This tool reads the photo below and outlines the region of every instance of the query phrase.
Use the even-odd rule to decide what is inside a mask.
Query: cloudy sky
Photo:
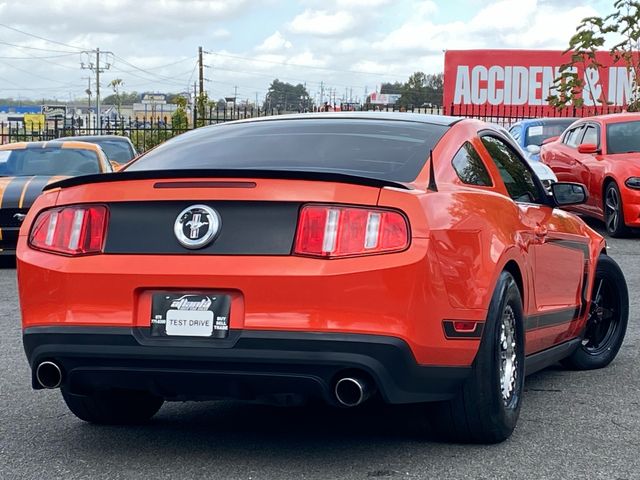
[[[335,88],[336,96],[361,97],[384,81],[404,81],[415,70],[434,74],[443,70],[443,49],[499,48],[563,49],[579,20],[589,15],[609,13],[613,1],[537,0],[140,0],[0,0],[0,97],[70,99],[84,96],[90,71],[80,69],[80,62],[88,60],[80,51],[98,48],[113,53],[105,56],[111,67],[102,76],[103,95],[110,93],[106,86],[111,79],[122,78],[125,91],[181,92],[197,79],[197,49],[201,44],[206,52],[206,89],[212,98],[233,96],[235,87],[240,98],[262,99],[273,77],[293,83],[305,83],[312,96],[319,94],[321,82],[327,91]]]

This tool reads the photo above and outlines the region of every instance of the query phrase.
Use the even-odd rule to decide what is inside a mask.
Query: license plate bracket
[[[151,335],[155,337],[206,337],[220,339],[228,337],[231,299],[229,295],[214,293],[193,293],[164,291],[152,293],[151,326]]]

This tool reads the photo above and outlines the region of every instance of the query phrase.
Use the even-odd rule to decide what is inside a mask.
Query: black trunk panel
[[[106,254],[179,254],[212,255],[289,255],[292,250],[300,204],[287,202],[223,201],[164,201],[162,202],[125,202],[109,204],[110,215],[105,250]],[[195,204],[204,204],[216,210],[221,218],[220,233],[214,241],[204,248],[193,250],[181,246],[174,234],[174,223],[182,210]]]

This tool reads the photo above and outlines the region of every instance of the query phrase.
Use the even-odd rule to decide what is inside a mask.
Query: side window
[[[511,147],[501,140],[495,137],[487,136],[483,136],[482,142],[496,165],[509,195],[514,201],[532,203],[540,202],[540,193],[531,172],[520,157]]]
[[[517,143],[520,143],[520,140],[522,131],[522,127],[519,125],[514,125],[509,131],[509,132],[514,139],[515,139]]]
[[[565,139],[565,143],[569,146],[573,147],[577,147],[580,142],[584,128],[583,125],[575,128],[570,131]]]
[[[596,127],[592,125],[590,125],[586,127],[585,133],[581,143],[584,144],[593,144],[597,145],[599,144],[598,137],[598,132]]]
[[[492,182],[489,174],[479,155],[473,146],[467,141],[455,155],[452,161],[452,165],[461,181],[468,185],[487,186],[492,186]]]

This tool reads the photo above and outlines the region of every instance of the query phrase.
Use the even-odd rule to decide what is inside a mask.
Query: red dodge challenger
[[[617,114],[597,117],[585,118],[573,124],[560,138],[542,147],[541,160],[552,169],[560,181],[580,182],[587,187],[589,194],[587,202],[573,208],[577,211],[604,221],[608,232],[611,236],[620,237],[628,233],[630,227],[640,228],[640,114]]]
[[[614,359],[624,338],[628,314],[626,281],[616,263],[606,255],[605,241],[577,217],[555,207],[584,202],[585,190],[578,184],[557,182],[550,197],[510,139],[481,121],[408,114],[332,113],[264,118],[206,127],[178,136],[137,159],[117,175],[73,178],[50,185],[30,210],[18,238],[18,274],[24,341],[34,388],[60,388],[67,405],[78,418],[95,423],[131,423],[150,419],[165,401],[232,398],[293,405],[317,398],[335,406],[354,407],[375,396],[390,404],[429,404],[434,428],[452,440],[477,442],[501,442],[513,432],[519,414],[525,375],[559,361],[577,370],[604,367]]]

